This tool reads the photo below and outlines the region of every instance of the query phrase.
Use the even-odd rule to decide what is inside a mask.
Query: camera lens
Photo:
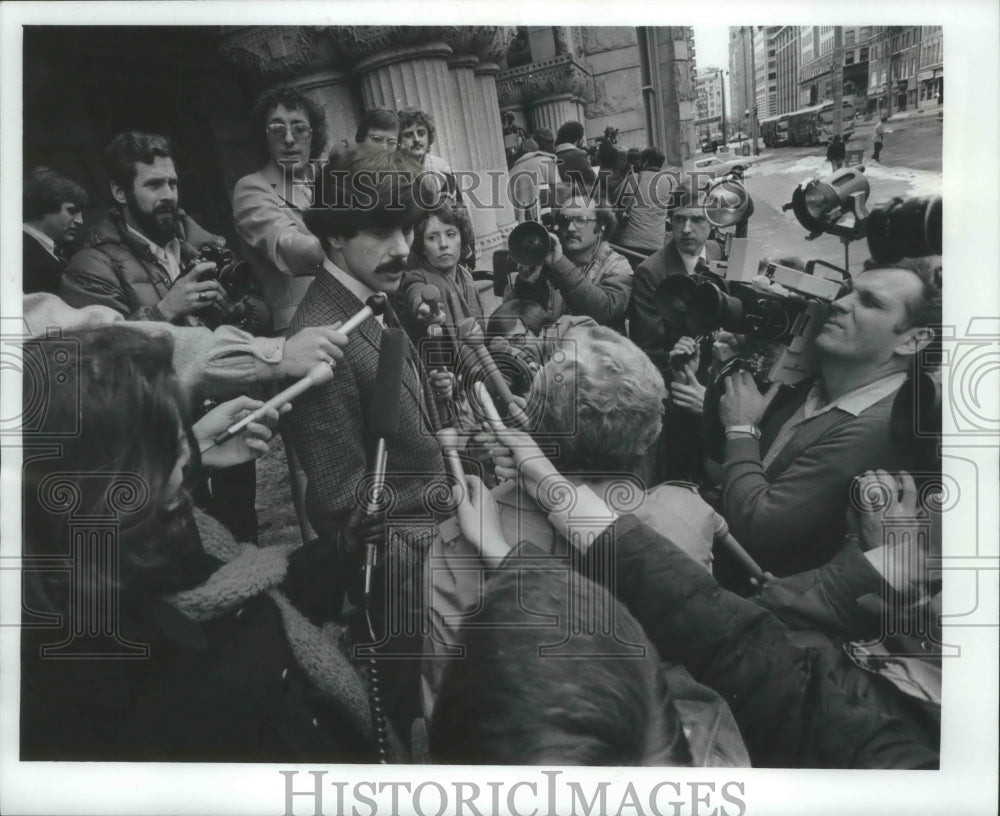
[[[922,257],[942,254],[942,198],[938,197],[895,198],[885,205],[872,210],[868,225],[868,244],[873,260],[879,263],[893,263],[905,257]]]
[[[722,328],[734,332],[738,331],[743,317],[743,305],[739,299],[725,293],[713,283],[705,282],[697,287],[688,305],[688,324],[695,334],[705,334],[716,328]]]

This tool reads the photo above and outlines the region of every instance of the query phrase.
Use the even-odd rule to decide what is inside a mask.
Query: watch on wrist
[[[725,427],[725,433],[727,438],[736,435],[748,435],[757,440],[761,439],[761,432],[758,426],[751,424],[749,425],[733,425]]]

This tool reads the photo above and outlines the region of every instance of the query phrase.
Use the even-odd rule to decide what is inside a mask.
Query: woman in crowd
[[[338,596],[330,586],[347,573],[330,548],[277,546],[262,548],[236,543],[220,525],[191,507],[189,489],[201,465],[224,466],[260,454],[278,414],[224,445],[209,442],[232,422],[236,411],[260,405],[248,399],[225,404],[191,428],[187,403],[171,370],[172,341],[117,325],[24,344],[28,354],[66,363],[50,367],[52,388],[59,370],[77,375],[79,400],[54,400],[33,443],[60,443],[62,455],[35,455],[26,465],[24,486],[25,624],[22,634],[21,760],[119,761],[375,761],[378,751],[366,687],[342,647],[342,629],[329,620],[340,613],[324,600]],[[394,749],[387,732],[381,743],[387,753]]]
[[[433,209],[427,211],[415,227],[410,257],[410,266],[395,297],[396,308],[404,325],[415,341],[424,336],[429,325],[439,323],[452,326],[468,318],[481,318],[485,315],[482,303],[471,273],[462,262],[474,240],[471,222],[464,207],[445,200]],[[437,306],[439,310],[435,316],[433,306],[424,302],[422,291],[426,285],[433,285],[438,289],[441,299]]]

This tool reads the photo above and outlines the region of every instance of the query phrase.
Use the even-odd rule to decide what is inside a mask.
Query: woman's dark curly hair
[[[458,228],[461,238],[460,258],[464,261],[475,240],[471,220],[465,207],[445,199],[433,208],[426,210],[414,228],[414,236],[408,263],[413,268],[420,266],[424,260],[424,234],[429,221],[432,216],[436,216],[445,224],[453,225]]]
[[[253,105],[251,112],[252,139],[264,156],[268,156],[268,148],[266,128],[270,113],[280,104],[290,110],[300,110],[306,113],[312,132],[311,137],[310,158],[317,158],[323,154],[327,140],[327,126],[324,113],[320,105],[309,96],[294,88],[276,87],[268,90],[259,96]]]

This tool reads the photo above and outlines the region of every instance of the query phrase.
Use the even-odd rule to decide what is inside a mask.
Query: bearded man
[[[131,320],[163,321],[181,325],[201,325],[198,315],[216,305],[224,306],[226,296],[219,282],[205,277],[217,268],[215,262],[196,262],[200,249],[206,245],[224,246],[225,239],[206,231],[178,207],[178,179],[168,137],[129,130],[116,136],[105,150],[104,161],[115,206],[89,233],[82,248],[71,258],[63,274],[58,294],[71,306],[79,308],[92,305],[109,306]]]

